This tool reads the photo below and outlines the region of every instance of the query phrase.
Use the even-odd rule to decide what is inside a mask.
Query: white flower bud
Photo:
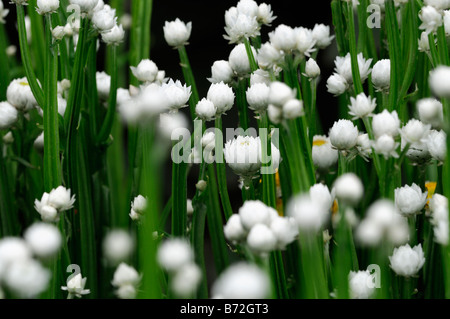
[[[240,215],[236,214],[233,214],[228,220],[225,226],[224,227],[224,232],[225,238],[229,241],[233,243],[237,243],[245,239],[248,232],[244,229],[242,224]]]
[[[433,92],[439,97],[444,98],[450,98],[450,67],[446,66],[439,66],[430,72],[429,81],[430,87]]]
[[[389,256],[390,266],[396,274],[404,277],[408,277],[415,276],[423,266],[425,262],[425,259],[421,244],[418,245],[413,248],[410,247],[408,243],[406,245],[395,248],[392,256]]]
[[[302,57],[306,56],[309,57],[312,52],[316,51],[315,47],[314,46],[316,42],[313,37],[312,32],[312,30],[302,27],[296,27],[294,29],[296,40],[296,48],[300,55]]]
[[[338,157],[338,151],[332,148],[329,137],[319,135],[313,136],[312,155],[313,162],[316,167],[321,170],[325,170],[336,164]]]
[[[211,72],[212,74],[211,78],[207,79],[212,83],[217,83],[221,82],[228,83],[232,81],[234,75],[233,70],[230,65],[228,61],[223,60],[219,60],[214,62],[211,68]]]
[[[117,46],[124,41],[125,33],[122,25],[115,25],[112,29],[103,33],[102,34],[102,41],[108,45],[113,45]]]
[[[277,241],[273,233],[267,225],[263,224],[255,224],[251,229],[247,237],[247,244],[254,253],[264,255],[275,249]]]
[[[186,297],[184,298],[190,297],[194,295],[201,281],[202,277],[202,273],[200,267],[193,263],[191,263],[181,267],[175,274],[171,279],[170,286],[175,295],[181,297],[179,298]]]
[[[54,12],[59,8],[60,2],[59,0],[37,0],[36,5],[37,3],[37,7],[36,10],[39,14],[43,15]]]
[[[306,61],[305,72],[306,76],[312,79],[314,79],[318,77],[320,75],[321,71],[317,63],[313,58],[309,58],[307,62]]]
[[[276,18],[276,16],[273,16],[273,13],[271,9],[271,5],[270,4],[262,3],[258,6],[258,11],[257,18],[259,23],[262,24],[269,26],[271,26],[271,24]]]
[[[110,93],[110,89],[111,77],[103,71],[101,72],[96,71],[96,81],[98,94],[100,99],[104,101],[107,101]]]
[[[440,131],[432,130],[428,136],[426,138],[426,143],[428,150],[433,158],[440,162],[444,162],[446,155],[447,150],[446,139],[447,138],[446,133],[442,130]]]
[[[341,95],[346,92],[349,87],[348,83],[347,82],[344,77],[337,73],[332,74],[327,80],[327,84],[326,84],[328,92],[334,95],[334,96],[338,96]]]
[[[65,35],[65,31],[63,26],[57,26],[52,29],[52,35],[54,39],[58,41],[62,39]]]
[[[372,142],[369,138],[368,134],[366,133],[362,134],[359,134],[357,139],[356,150],[357,148],[359,154],[364,158],[365,158],[369,157],[372,152]]]
[[[271,221],[274,216],[277,216],[277,212],[272,208],[266,205],[262,202],[258,200],[249,200],[244,202],[243,206],[239,210],[240,221],[245,230],[250,231],[256,224],[263,224],[269,226]]]
[[[186,83],[183,86],[179,80],[174,82],[171,78],[168,83],[164,83],[162,86],[164,92],[168,100],[170,106],[168,107],[172,110],[177,110],[186,106],[188,102],[191,95],[191,86],[187,87]]]
[[[234,103],[235,95],[231,87],[223,82],[219,82],[221,83],[211,84],[207,93],[207,99],[213,103],[216,108],[216,115],[219,116],[225,113],[231,109]]]
[[[357,95],[356,98],[350,97],[351,104],[349,106],[349,114],[354,116],[353,119],[363,118],[369,116],[371,116],[376,107],[376,102],[375,98],[367,97],[364,92]]]
[[[226,23],[225,30],[227,34],[223,37],[229,41],[229,43],[236,43],[243,42],[243,38],[252,38],[256,37],[260,35],[260,25],[257,20],[256,16],[251,16],[241,13],[240,13],[235,10],[228,10],[225,14],[225,21]]]
[[[49,257],[54,255],[58,252],[61,247],[62,241],[62,237],[60,231],[55,225],[40,222],[32,225],[26,230],[24,234],[24,238],[34,253],[35,254],[40,257]]]
[[[99,0],[69,0],[70,4],[78,5],[82,13],[92,13],[94,9],[98,4]]]
[[[398,154],[397,154],[396,150],[399,145],[399,143],[395,142],[394,138],[390,135],[384,134],[379,137],[376,140],[373,146],[374,149],[377,154],[381,154],[382,155],[387,159],[390,157],[398,158]]]
[[[283,55],[281,51],[273,46],[270,42],[267,42],[262,45],[258,51],[257,58],[259,66],[263,69],[268,69],[272,68],[276,65],[277,65],[282,61]]]
[[[257,3],[253,0],[240,0],[237,4],[236,8],[239,13],[244,14],[250,16],[256,16],[258,13],[258,7]]]
[[[270,88],[264,83],[258,83],[250,85],[246,92],[246,96],[249,108],[257,112],[261,112],[267,110],[270,91]]]
[[[205,121],[210,121],[214,119],[216,115],[217,111],[217,110],[216,106],[212,102],[205,98],[204,98],[198,102],[195,108],[196,113],[199,118]]]
[[[432,127],[437,129],[442,127],[443,123],[443,106],[441,102],[433,98],[425,98],[417,101],[417,109],[419,116],[420,120],[425,124],[430,124]]]
[[[376,139],[382,135],[386,134],[390,135],[394,137],[399,134],[400,120],[399,120],[397,112],[393,110],[390,114],[387,110],[383,110],[383,112],[374,115],[372,121],[373,132]]]
[[[299,231],[296,223],[294,219],[290,217],[285,217],[275,216],[270,224],[270,229],[277,240],[276,249],[285,250],[286,246],[293,242],[298,235]]]
[[[192,216],[194,212],[194,207],[193,209],[192,201],[191,199],[187,199],[187,216]]]
[[[180,20],[181,19],[176,18],[176,20],[170,22],[166,21],[163,28],[164,32],[164,37],[166,41],[170,46],[175,47],[179,47],[187,44],[191,34],[192,27],[192,23],[188,22],[187,24]]]
[[[350,270],[349,277],[349,285],[350,297],[353,299],[368,299],[374,294],[375,290],[375,286],[373,282],[373,278],[369,271],[359,271],[355,272]]]
[[[408,122],[401,130],[401,135],[403,139],[410,143],[416,143],[421,142],[422,139],[426,137],[429,132],[430,128],[430,125],[426,125],[424,124],[420,121],[415,119],[412,119],[408,121]]]
[[[0,240],[0,277],[5,279],[4,272],[15,262],[22,263],[31,258],[32,254],[27,243],[23,240],[19,238],[15,237],[5,237]]]
[[[0,23],[5,24],[5,19],[9,12],[9,9],[5,9],[4,6],[3,2],[1,0],[0,2]]]
[[[6,53],[8,57],[12,57],[16,56],[17,51],[17,47],[14,45],[9,45],[6,49]]]
[[[353,84],[353,76],[350,53],[346,53],[348,54],[344,57],[337,56],[335,60],[335,71],[344,78],[348,84]],[[360,74],[361,81],[364,82],[368,77],[371,71],[370,66],[372,62],[372,59],[365,59],[362,53],[359,53],[357,56],[358,66]]]
[[[189,126],[189,122],[185,114],[180,112],[174,113],[166,113],[160,114],[159,123],[159,131],[163,137],[168,140],[172,139],[172,134],[176,134],[173,137],[175,139],[179,138],[179,134],[176,130],[184,128],[186,130]]]
[[[316,184],[310,187],[309,191],[309,195],[311,199],[324,207],[327,211],[330,210],[333,204],[334,199],[326,185],[319,183]]]
[[[48,196],[48,203],[49,205],[55,207],[59,212],[68,210],[72,208],[75,201],[75,195],[71,196],[71,190],[66,188],[62,186],[60,186],[55,189],[52,189]]]
[[[135,67],[131,66],[130,68],[133,74],[139,81],[146,82],[150,82],[150,83],[155,81],[158,73],[158,68],[154,62],[148,59],[144,59],[139,63],[137,67]]]
[[[17,121],[18,117],[18,112],[16,108],[9,103],[7,102],[0,102],[0,130],[10,128]]]
[[[20,111],[24,111],[25,112],[30,110],[37,106],[37,102],[36,101],[26,78],[25,76],[24,78],[14,79],[9,85],[6,92],[7,96],[7,101],[16,108]]]
[[[318,202],[307,195],[297,195],[289,201],[286,209],[287,211],[287,215],[294,219],[300,232],[314,233],[319,231],[329,218],[329,213],[324,207],[323,203]]]
[[[333,146],[339,150],[350,150],[356,145],[358,136],[359,135],[357,127],[349,120],[341,119],[334,123],[333,127],[331,128],[329,133],[330,141]]]
[[[20,298],[36,298],[47,289],[51,275],[49,271],[41,265],[38,261],[32,259],[28,259],[23,261],[17,261],[10,265],[4,277],[5,285]]]
[[[390,83],[390,63],[391,63],[389,59],[382,59],[377,62],[373,67],[372,72],[372,82],[375,88],[380,91],[387,92],[389,91]]]
[[[87,279],[86,277],[82,277],[81,273],[78,273],[78,274],[74,276],[67,282],[67,286],[60,287],[63,291],[68,291],[68,299],[72,299],[74,296],[78,298],[82,298],[82,295],[86,295],[90,293],[90,289],[85,289]]]
[[[422,192],[421,188],[414,183],[410,186],[406,185],[404,187],[396,188],[395,191],[395,203],[399,213],[407,217],[417,214],[422,210],[425,205],[427,201],[427,192]]]
[[[245,45],[241,43],[235,46],[230,53],[228,60],[229,64],[232,69],[237,75],[242,76],[250,73],[251,71],[249,59],[246,50]],[[252,46],[251,49],[255,58],[257,57],[256,51]]]
[[[427,32],[423,31],[425,32],[422,32],[420,37],[418,41],[418,47],[420,52],[429,52],[430,50],[430,48],[428,36]]]
[[[270,84],[269,101],[269,103],[281,108],[286,102],[292,99],[295,99],[296,95],[296,92],[283,82],[275,81]]]
[[[297,99],[291,99],[284,103],[282,109],[283,113],[283,117],[288,120],[297,118],[304,115],[303,103],[304,102]]]
[[[281,109],[277,107],[272,104],[269,104],[267,109],[267,113],[270,121],[275,124],[279,124],[281,122],[282,118],[282,109]]]
[[[363,196],[364,192],[364,187],[361,181],[358,176],[353,173],[347,173],[338,177],[334,183],[335,194],[337,198],[345,203],[350,204],[348,205],[356,206]]]
[[[95,29],[102,33],[102,32],[106,32],[111,30],[116,24],[117,19],[116,14],[116,10],[111,8],[109,5],[104,5],[102,9],[95,11],[92,17],[92,22]]]
[[[284,52],[288,52],[295,49],[297,43],[295,34],[294,29],[288,26],[281,24],[273,31],[269,33],[270,42],[275,48],[279,50],[283,50]]]
[[[316,41],[316,45],[319,49],[323,49],[329,46],[334,38],[334,36],[330,36],[330,27],[323,24],[316,24],[313,29],[312,32],[312,36],[315,41]]]
[[[134,299],[137,294],[137,286],[140,280],[140,277],[137,271],[132,267],[122,262],[117,268],[113,276],[112,285],[117,287],[116,294],[120,299]]]
[[[10,131],[4,135],[2,139],[4,144],[7,145],[13,144],[14,143],[14,139],[13,135],[11,131]]]
[[[161,243],[158,249],[157,256],[158,261],[161,267],[170,272],[174,272],[179,270],[183,265],[190,264],[194,259],[194,253],[191,247],[188,242],[183,239],[176,238],[172,238],[165,241]]]
[[[116,264],[129,258],[133,252],[134,246],[134,242],[131,236],[124,230],[116,229],[108,232],[103,241],[103,253],[107,261],[112,264]]]
[[[442,25],[443,21],[443,18],[440,12],[435,8],[431,6],[423,6],[419,13],[419,17],[422,22],[422,23],[419,27],[420,30],[425,30],[426,33],[436,32],[438,28]]]

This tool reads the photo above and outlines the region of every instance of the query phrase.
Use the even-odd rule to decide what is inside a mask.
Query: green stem
[[[272,207],[276,208],[276,187],[274,177],[274,173],[273,164],[271,160],[271,152],[272,146],[271,139],[269,129],[267,113],[263,111],[260,115],[259,125],[260,133],[261,144],[262,160],[262,165],[261,171],[263,187],[263,202]]]
[[[244,37],[244,43],[247,55],[249,60],[250,68],[252,73],[258,69],[258,66],[256,62],[255,58],[253,54],[252,48],[248,39],[249,38]]]
[[[236,99],[238,110],[239,122],[239,126],[244,129],[245,132],[247,130],[249,126],[248,121],[248,111],[246,97],[247,80],[244,78],[240,78],[238,81],[238,87],[236,91]]]
[[[348,42],[346,41],[345,30],[345,21],[341,6],[342,0],[333,0],[331,3],[333,25],[334,25],[336,36],[336,40],[339,53],[340,56],[344,56],[349,51],[348,46]]]
[[[173,162],[172,165],[172,235],[178,237],[185,236],[187,227],[187,176],[186,172],[187,164],[182,161],[179,163]]]
[[[396,105],[398,98],[399,82],[401,71],[401,67],[400,54],[401,50],[400,43],[398,22],[397,22],[395,6],[393,0],[388,0],[385,5],[386,9],[386,23],[387,33],[389,45],[389,55],[391,64],[391,68],[390,89],[388,110],[392,111]]]
[[[7,34],[4,25],[0,23],[0,68],[3,72],[0,72],[0,100],[2,101],[6,100],[6,90],[10,82],[10,68],[7,54],[6,53],[8,42]]]
[[[347,13],[348,30],[349,40],[349,49],[351,58],[352,74],[355,92],[355,96],[363,92],[363,88],[360,74],[357,56],[356,38],[355,33],[355,29],[353,11],[353,6],[352,2],[347,2],[347,9],[346,13]]]
[[[178,47],[178,49],[180,60],[180,64],[182,68],[183,74],[187,85],[191,87],[191,91],[192,93],[189,100],[191,118],[194,119],[196,118],[195,107],[199,100],[199,97],[195,79],[192,70],[187,53],[185,46]]]

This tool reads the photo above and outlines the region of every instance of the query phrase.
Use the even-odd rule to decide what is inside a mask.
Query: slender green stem
[[[186,172],[187,164],[182,161],[179,163],[173,162],[172,165],[172,235],[178,237],[185,236],[187,227],[187,176]]]
[[[4,24],[0,24],[0,68],[3,72],[0,72],[0,100],[2,101],[6,100],[6,90],[9,84],[10,80],[10,68],[7,54],[6,52],[8,44],[8,39]]]
[[[244,78],[239,78],[238,83],[238,87],[236,91],[236,99],[238,110],[239,122],[239,126],[245,131],[249,128],[248,117],[248,110],[246,96],[247,80]]]
[[[357,95],[362,92],[363,92],[363,88],[360,73],[358,62],[356,42],[355,29],[353,11],[353,6],[352,2],[347,2],[347,8],[346,12],[347,14],[348,30],[347,30],[349,38],[349,49],[351,58],[352,74],[355,93]]]
[[[196,115],[195,114],[195,107],[199,100],[199,97],[195,79],[192,70],[187,53],[185,46],[178,47],[178,49],[180,60],[180,64],[182,68],[183,74],[187,85],[191,87],[191,91],[192,93],[189,100],[191,119],[195,119]]]
[[[272,146],[271,139],[268,124],[267,112],[261,112],[260,115],[259,125],[261,142],[262,162],[263,167],[261,169],[263,188],[263,202],[272,207],[276,208],[276,187],[274,177],[274,173],[273,164],[271,160],[271,156]]]
[[[1,198],[0,203],[0,232],[1,236],[8,236],[17,235],[19,230],[18,228],[19,224],[16,205],[14,204],[13,188],[7,174],[7,167],[2,153],[0,153],[0,194]],[[3,150],[3,144],[0,139],[0,149]]]
[[[251,72],[253,72],[257,70],[258,68],[255,58],[253,54],[252,48],[248,39],[249,38],[244,38],[244,43],[249,61]]]
[[[284,265],[282,257],[281,251],[278,250],[271,252],[269,261],[270,271],[271,276],[273,284],[276,289],[276,294],[279,299],[285,299],[289,298],[289,294],[287,290],[286,276],[285,274]]]
[[[333,0],[331,3],[333,25],[334,25],[336,36],[336,40],[339,53],[340,56],[344,56],[349,51],[348,46],[348,42],[345,35],[345,21],[341,6],[342,0]]]

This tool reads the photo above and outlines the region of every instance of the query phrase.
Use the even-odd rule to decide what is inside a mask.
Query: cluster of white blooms
[[[233,214],[228,220],[224,228],[224,232],[226,239],[234,244],[245,243],[254,254],[261,255],[266,255],[272,251],[278,249],[285,249],[287,245],[294,241],[298,233],[298,230],[293,219],[289,217],[280,217],[275,209],[266,205],[262,202],[258,200],[245,201],[238,214]]]
[[[126,231],[121,229],[113,229],[108,232],[105,237],[103,241],[103,252],[104,256],[108,263],[115,265],[119,264],[121,262],[126,261],[130,257],[133,252],[135,244],[134,245],[134,240],[130,234]]]
[[[375,291],[375,285],[373,282],[374,278],[373,277],[368,270],[362,271],[350,271],[349,276],[349,287],[350,297],[353,299],[369,299],[374,295]]]
[[[41,200],[36,199],[34,203],[36,211],[40,214],[41,217],[44,222],[55,222],[59,221],[60,213],[68,210],[72,208],[75,201],[75,195],[71,196],[71,190],[66,188],[62,186],[60,186],[55,189],[51,189],[50,193],[45,192],[42,196]]]
[[[118,298],[123,299],[132,299],[136,298],[137,293],[137,289],[141,279],[141,277],[137,271],[133,267],[121,262],[114,273],[112,282],[111,282],[114,287],[117,287],[115,292]]]
[[[395,248],[392,256],[389,256],[390,266],[395,273],[400,276],[407,277],[411,277],[417,275],[419,271],[423,266],[425,261],[424,253],[421,244],[418,245],[411,248],[409,244]]]
[[[433,226],[434,236],[436,242],[442,245],[447,245],[449,240],[449,233],[448,200],[445,196],[438,194],[434,194],[430,200],[429,205],[431,213],[431,222]]]
[[[211,292],[212,299],[260,299],[269,298],[271,293],[271,286],[270,279],[265,271],[259,268],[258,266],[244,262],[240,262],[230,266],[222,273],[220,275],[213,284]]]
[[[136,196],[131,204],[131,208],[130,213],[129,215],[132,220],[140,220],[145,213],[146,207],[147,209],[147,199],[143,196],[141,195],[137,195],[139,196]]]
[[[62,286],[61,289],[68,292],[68,296],[67,299],[72,299],[75,297],[80,298],[84,295],[86,295],[90,293],[90,289],[85,289],[87,279],[86,277],[82,277],[81,273],[76,273],[78,274],[69,276],[67,281],[66,286]]]
[[[392,201],[385,199],[380,199],[370,205],[366,213],[366,216],[357,227],[355,237],[360,244],[364,246],[376,247],[381,243],[384,238],[395,245],[400,245],[406,243],[409,239],[409,226],[406,218],[400,215]]]
[[[194,263],[194,253],[188,241],[177,238],[172,238],[166,240],[160,244],[157,253],[157,258],[159,265],[171,275],[170,286],[175,295],[181,298],[192,297],[195,293],[202,279],[202,272],[199,266]]]
[[[277,81],[275,81],[270,83],[268,100],[269,104],[267,110],[269,118],[273,123],[278,124],[284,120],[289,120],[297,118],[304,115],[303,101],[296,98],[296,90],[291,89],[289,86],[284,83]]]
[[[54,256],[60,249],[62,242],[62,237],[57,227],[51,224],[38,222],[32,225],[25,230],[23,239],[18,237],[5,237],[0,240],[0,281],[5,289],[18,298],[36,298],[47,289],[51,275],[50,271],[42,266],[41,262],[32,257],[34,256],[44,260]]]

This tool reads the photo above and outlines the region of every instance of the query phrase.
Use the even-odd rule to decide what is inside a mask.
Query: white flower
[[[314,200],[308,195],[297,195],[290,200],[286,208],[287,214],[288,216],[293,218],[300,232],[311,233],[315,233],[319,231],[325,224],[329,217],[329,213],[327,209],[325,209],[323,203],[319,203],[318,201]]]
[[[395,203],[399,213],[407,217],[409,217],[419,213],[425,205],[427,201],[427,191],[423,192],[419,186],[414,183],[411,186],[407,185],[395,189]]]
[[[212,83],[217,83],[221,82],[228,83],[232,81],[234,73],[228,61],[223,60],[219,60],[214,62],[211,68],[211,71],[212,77],[207,79]]]
[[[329,135],[331,144],[338,150],[350,150],[356,145],[358,136],[358,130],[356,126],[349,120],[341,119],[334,123],[333,127],[330,130]]]
[[[425,30],[426,33],[436,32],[438,28],[442,25],[443,21],[443,18],[440,12],[435,8],[431,6],[423,6],[419,13],[419,17],[422,22],[422,23],[419,27],[420,30]]]
[[[283,118],[288,120],[297,118],[304,115],[303,101],[296,99],[291,99],[284,103],[282,108],[283,114]]]
[[[258,12],[258,8],[259,10],[257,3],[253,0],[240,0],[237,4],[236,9],[238,12],[249,16],[257,16]]]
[[[318,77],[320,75],[321,71],[317,63],[313,58],[309,58],[307,62],[306,61],[305,72],[306,76],[312,79],[314,79]]]
[[[355,237],[358,242],[362,245],[374,247],[379,244],[383,236],[384,229],[370,218],[366,218],[359,224],[356,230]]]
[[[434,194],[430,201],[429,206],[432,213],[432,217],[431,222],[433,226],[434,238],[436,242],[442,245],[447,245],[449,240],[449,231],[448,202],[447,198],[439,194]]]
[[[257,59],[259,67],[263,69],[270,69],[277,65],[282,61],[283,55],[281,51],[273,46],[270,42],[267,42],[263,44],[262,45],[258,51],[257,55]]]
[[[286,246],[293,242],[298,235],[298,230],[297,225],[294,219],[295,218],[275,216],[277,217],[273,218],[270,224],[270,229],[275,237],[277,241],[276,245],[276,249],[280,249],[285,250]]]
[[[327,84],[326,84],[328,92],[336,96],[340,95],[346,92],[349,87],[349,85],[344,77],[337,73],[332,74],[327,80]]]
[[[413,248],[410,247],[409,244],[394,249],[392,256],[389,256],[390,266],[396,274],[405,277],[411,277],[416,275],[423,266],[425,262],[425,259],[421,244],[418,245]]]
[[[423,164],[430,160],[431,159],[431,155],[429,152],[427,145],[428,144],[423,141],[426,141],[426,135],[425,138],[421,139],[421,141],[413,143],[410,143],[409,149],[408,149],[406,153],[406,157],[412,162],[416,164]],[[403,151],[408,143],[406,139],[402,136],[401,141],[401,151]],[[428,132],[427,135],[429,134]]]
[[[32,253],[29,247],[26,242],[22,239],[14,237],[5,237],[0,240],[0,278],[4,278],[6,270],[15,262],[19,264],[22,263],[31,258]]]
[[[37,3],[37,7],[36,10],[39,14],[44,15],[49,13],[56,12],[60,5],[59,0],[37,0],[36,5]]]
[[[2,139],[4,144],[6,145],[10,145],[14,143],[14,139],[13,135],[11,131],[8,131],[3,137]]]
[[[191,247],[188,242],[183,239],[175,238],[171,238],[173,239],[168,239],[161,243],[158,249],[157,255],[157,259],[161,267],[170,272],[174,272],[179,270],[183,266],[192,262],[194,258],[194,253]]]
[[[189,297],[193,296],[199,285],[201,281],[202,277],[202,273],[200,268],[195,263],[191,263],[182,266],[175,274],[171,279],[170,284],[171,288],[175,294],[180,297]]]
[[[164,113],[160,114],[159,123],[159,128],[158,126],[159,131],[163,137],[169,140],[173,139],[172,138],[172,134],[174,134],[174,138],[178,138],[178,133],[179,133],[178,129],[187,129],[189,125],[189,122],[185,114],[180,112],[174,113]]]
[[[211,293],[213,298],[232,299],[259,299],[268,298],[270,295],[271,287],[270,280],[265,272],[255,265],[243,262],[239,262],[229,267],[222,272],[213,285]]]
[[[429,82],[431,90],[439,97],[450,98],[450,67],[446,66],[437,66],[434,70],[430,71]]]
[[[37,256],[42,257],[49,257],[55,255],[59,250],[61,246],[62,242],[62,237],[60,231],[55,225],[39,222],[32,225],[26,230],[24,234],[24,238],[32,250]]]
[[[108,45],[113,45],[117,46],[124,41],[125,33],[125,32],[122,25],[115,25],[112,29],[103,33],[102,34],[102,41]]]
[[[345,79],[348,84],[352,84],[353,82],[351,59],[350,53],[346,53],[348,54],[344,57],[337,56],[335,60],[335,71],[339,74]],[[358,66],[360,74],[361,81],[364,82],[368,77],[371,71],[370,66],[373,59],[365,59],[362,53],[359,53],[357,56]]]
[[[420,52],[429,52],[430,50],[430,48],[428,34],[427,32],[422,32],[420,37],[418,40],[418,47]]]
[[[302,57],[306,56],[309,57],[312,52],[316,51],[315,46],[316,41],[313,37],[312,32],[312,30],[302,27],[296,27],[294,29],[296,40],[296,48]]]
[[[288,101],[295,98],[296,96],[296,91],[290,88],[289,86],[282,82],[276,81],[272,82],[271,82],[270,86],[269,99],[269,103],[274,105],[280,108]]]
[[[8,57],[15,57],[17,52],[17,46],[13,45],[9,45],[6,49],[6,53]],[[0,19],[0,24],[1,22],[1,18]],[[0,15],[1,16],[1,12]]]
[[[100,32],[106,32],[112,29],[116,24],[117,19],[116,14],[116,10],[111,8],[109,5],[104,5],[102,9],[95,11],[92,17],[92,21],[94,28],[98,30]]]
[[[36,298],[47,289],[51,276],[50,272],[41,265],[38,261],[31,259],[25,259],[27,260],[13,262],[8,269],[4,278],[6,286],[20,298]]]
[[[133,74],[139,81],[146,82],[150,82],[150,83],[155,81],[158,73],[158,68],[154,62],[148,59],[144,59],[139,63],[137,67],[135,67],[131,66],[130,68]]]
[[[215,105],[209,100],[205,98],[204,98],[198,102],[195,108],[196,113],[199,118],[205,121],[210,121],[214,119],[216,115],[217,111],[217,109]]]
[[[130,257],[133,251],[134,247],[134,243],[133,239],[127,231],[119,229],[115,229],[108,232],[105,237],[102,244],[103,253],[107,261],[113,264],[117,264],[120,262],[125,260]]]
[[[446,10],[445,12],[444,10],[444,25],[446,37],[450,37],[450,10]]]
[[[226,23],[225,30],[228,35],[223,35],[225,39],[229,40],[229,43],[237,43],[242,42],[244,38],[253,38],[260,35],[260,25],[257,20],[256,16],[251,16],[244,14],[240,13],[235,10],[228,10],[225,14],[225,19]]]
[[[36,199],[35,202],[35,207],[36,211],[40,214],[41,217],[44,222],[55,222],[59,221],[59,214],[58,210],[54,207],[50,205],[48,205],[48,193],[44,193],[42,197],[41,201],[40,201]]]
[[[354,116],[353,119],[363,118],[369,116],[371,116],[376,107],[376,102],[375,98],[367,97],[364,92],[357,95],[356,98],[350,97],[351,105],[349,105],[349,114]]]
[[[323,24],[315,24],[315,25],[312,31],[312,36],[316,43],[316,45],[319,49],[323,49],[329,46],[334,38],[334,36],[330,36],[330,27]]]
[[[327,186],[323,184],[319,183],[316,184],[310,187],[309,191],[309,195],[312,200],[323,206],[325,210],[330,210],[333,204],[334,199]]]
[[[1,0],[0,2],[0,23],[5,24],[5,19],[9,12],[9,9],[5,9],[4,6],[3,2]]]
[[[235,95],[231,87],[221,81],[220,83],[211,84],[207,93],[207,99],[213,103],[216,108],[216,115],[219,116],[225,113],[231,109],[234,103]]]
[[[267,113],[270,121],[275,124],[280,124],[282,119],[282,109],[272,104],[269,104],[267,109]]]
[[[417,101],[417,109],[419,116],[420,120],[425,124],[430,124],[433,128],[438,129],[442,127],[443,123],[443,106],[441,102],[433,98],[425,98]]]
[[[443,10],[449,8],[450,6],[450,1],[446,0],[424,0],[424,5],[428,6],[432,6],[439,10]],[[405,0],[402,1],[405,2]]]
[[[57,26],[52,29],[52,35],[54,39],[54,40],[58,41],[62,39],[65,35],[65,30],[63,26]]]
[[[335,149],[333,149],[330,140],[327,136],[317,135],[313,137],[312,153],[312,157],[314,165],[319,169],[323,170],[327,169],[336,164],[338,157],[338,151]]]
[[[237,75],[241,76],[249,74],[251,71],[249,59],[246,50],[245,46],[242,42],[233,48],[229,55],[228,61],[230,66]],[[257,54],[255,49],[252,47],[251,48],[254,57],[256,58]]]
[[[71,196],[71,190],[66,188],[62,186],[60,186],[55,189],[52,189],[48,196],[48,203],[49,205],[54,207],[55,208],[60,212],[68,210],[72,208],[75,201],[75,195]]]
[[[0,130],[3,129],[7,129],[9,128],[17,121],[18,117],[18,112],[16,108],[9,103],[7,102],[0,102]]]
[[[377,62],[373,67],[372,72],[372,82],[375,88],[380,91],[387,92],[389,91],[390,83],[390,63],[391,63],[389,59],[382,59]]]
[[[247,239],[247,245],[254,253],[258,254],[265,255],[276,248],[277,239],[271,230],[267,225],[258,223],[252,227],[248,234]]]
[[[122,88],[118,88],[117,91],[117,97],[116,95],[117,104],[119,108],[122,106],[127,102],[131,100],[130,90]]]
[[[288,26],[281,24],[273,31],[269,33],[270,42],[275,48],[279,50],[283,50],[284,52],[288,52],[295,49],[297,42],[294,29]]]
[[[164,37],[166,41],[170,46],[174,47],[178,47],[183,46],[187,44],[191,34],[192,26],[192,22],[185,23],[177,18],[175,20],[170,22],[166,21],[163,28],[164,32]]]
[[[134,299],[137,294],[137,287],[140,281],[140,277],[137,271],[132,267],[124,263],[120,263],[113,275],[112,285],[117,288],[116,295],[121,299]]]
[[[30,110],[37,106],[37,102],[36,101],[29,85],[26,77],[23,78],[15,79],[9,85],[6,92],[7,96],[7,101],[16,108],[20,111],[24,111],[25,112]]]
[[[266,205],[262,202],[258,200],[247,200],[239,210],[240,221],[244,229],[245,230],[250,231],[255,225],[259,224],[263,224],[269,226],[272,219],[278,215],[275,209]]]
[[[170,110],[177,110],[186,106],[188,102],[191,95],[191,86],[187,87],[185,83],[183,86],[179,80],[173,81],[171,78],[168,83],[164,83],[162,86],[168,100]]]
[[[352,299],[368,299],[374,294],[375,290],[375,286],[373,282],[373,278],[369,271],[359,271],[355,272],[350,270],[349,277],[349,285],[350,295]]]
[[[67,281],[67,286],[62,286],[61,289],[65,291],[68,291],[68,295],[67,299],[71,299],[74,297],[80,298],[83,296],[81,295],[86,295],[90,293],[90,289],[85,289],[87,278],[83,278],[80,272],[78,274],[72,277],[71,278],[71,279]]]
[[[233,243],[237,243],[245,239],[247,234],[247,232],[243,227],[242,223],[241,222],[241,216],[238,214],[233,214],[228,220],[225,226],[224,227],[224,232],[225,238],[229,241]]]
[[[356,148],[360,156],[361,156],[366,159],[367,158],[372,154],[372,142],[369,138],[369,137],[367,133],[362,133],[364,134],[359,134],[357,140]]]
[[[271,4],[262,3],[258,6],[258,10],[257,19],[260,24],[265,24],[263,25],[271,26],[271,24],[276,18],[276,16],[273,16],[273,13],[271,9]]]
[[[132,220],[139,220],[145,213],[147,206],[147,200],[144,196],[140,195],[136,196],[138,197],[135,197],[131,204],[131,210],[129,215]]]
[[[376,153],[382,155],[387,159],[390,157],[398,158],[398,154],[397,154],[396,150],[399,145],[399,143],[394,141],[396,140],[390,135],[384,134],[379,137],[378,137],[373,145],[373,147]]]
[[[382,135],[386,134],[390,135],[394,137],[399,134],[400,121],[398,115],[396,111],[388,112],[387,110],[383,110],[383,112],[374,115],[372,121],[372,125],[373,131],[375,138],[377,138]]]
[[[99,0],[69,0],[70,4],[73,4],[78,5],[82,13],[92,13],[94,8],[98,5]]]
[[[270,88],[264,83],[255,83],[248,88],[246,92],[246,96],[248,104],[248,107],[256,112],[262,112],[267,110],[270,91]]]
[[[364,187],[361,181],[358,176],[353,173],[347,173],[340,176],[336,179],[334,183],[334,187],[336,198],[341,201],[348,204],[353,206],[357,205],[362,198],[364,193]]]
[[[401,133],[402,139],[404,139],[409,143],[417,143],[419,142],[428,135],[430,129],[430,125],[426,125],[420,121],[416,119],[412,119],[408,121],[408,122],[403,128],[402,126]]]
[[[444,162],[446,155],[447,150],[446,139],[447,138],[446,133],[442,130],[440,131],[432,130],[428,136],[427,136],[425,141],[429,152],[433,158],[434,158],[440,162]]]
[[[110,89],[111,77],[106,73],[104,71],[100,72],[96,71],[96,82],[98,94],[100,99],[105,101],[109,99],[108,98],[110,93]]]

